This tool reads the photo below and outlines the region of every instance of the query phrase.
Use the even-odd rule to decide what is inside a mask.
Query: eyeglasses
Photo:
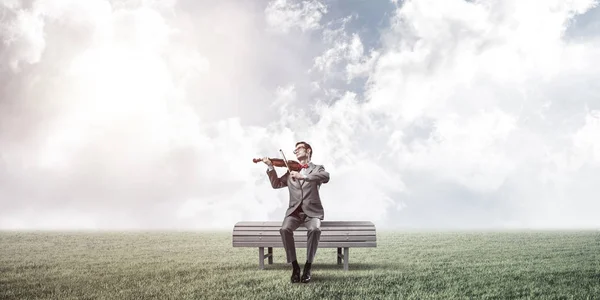
[[[305,146],[300,146],[294,150],[293,153],[296,154],[298,153],[299,149],[306,149]]]

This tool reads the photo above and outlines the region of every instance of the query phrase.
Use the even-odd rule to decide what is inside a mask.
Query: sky
[[[264,163],[252,163],[252,158],[280,157],[280,148],[289,160],[297,141],[307,141],[314,149],[312,160],[330,172],[330,181],[319,189],[327,220],[368,220],[381,229],[556,229],[599,228],[600,158],[600,9],[597,1],[585,0],[391,0],[153,1],[6,0],[0,7],[0,229],[96,230],[163,229],[175,230],[230,229],[239,221],[282,221],[288,204],[288,190],[271,188]],[[276,168],[281,177],[286,169]]]

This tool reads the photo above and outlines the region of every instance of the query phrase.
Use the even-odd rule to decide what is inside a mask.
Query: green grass
[[[350,270],[346,272],[336,262],[336,249],[319,249],[313,266],[313,281],[308,284],[293,284],[289,282],[292,268],[284,263],[283,248],[274,248],[275,263],[258,270],[258,248],[232,248],[230,232],[18,232],[0,231],[0,299],[289,299],[558,299],[600,299],[600,231],[444,232],[378,232],[378,248],[350,248]],[[300,248],[297,255],[302,265],[306,257],[305,248]]]

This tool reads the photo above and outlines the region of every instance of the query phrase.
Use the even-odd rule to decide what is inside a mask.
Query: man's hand
[[[291,177],[297,179],[305,179],[306,177],[300,173],[296,171],[291,171],[290,174]]]
[[[268,166],[272,166],[272,162],[271,161],[268,157],[265,157],[261,160]]]

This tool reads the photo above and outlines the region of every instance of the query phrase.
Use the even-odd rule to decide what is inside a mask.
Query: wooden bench
[[[344,269],[347,272],[349,263],[349,247],[376,247],[376,231],[375,226],[372,222],[366,221],[321,221],[321,234],[318,248],[337,248],[337,264],[341,264],[343,259]],[[232,247],[257,247],[259,251],[259,268],[264,270],[264,260],[268,257],[268,264],[273,264],[273,248],[276,247],[284,248],[279,230],[283,222],[239,222],[235,224],[233,231]],[[294,233],[296,248],[307,248],[307,230],[301,225]],[[267,248],[268,254],[264,253],[264,248]],[[344,251],[342,255],[342,247]]]

